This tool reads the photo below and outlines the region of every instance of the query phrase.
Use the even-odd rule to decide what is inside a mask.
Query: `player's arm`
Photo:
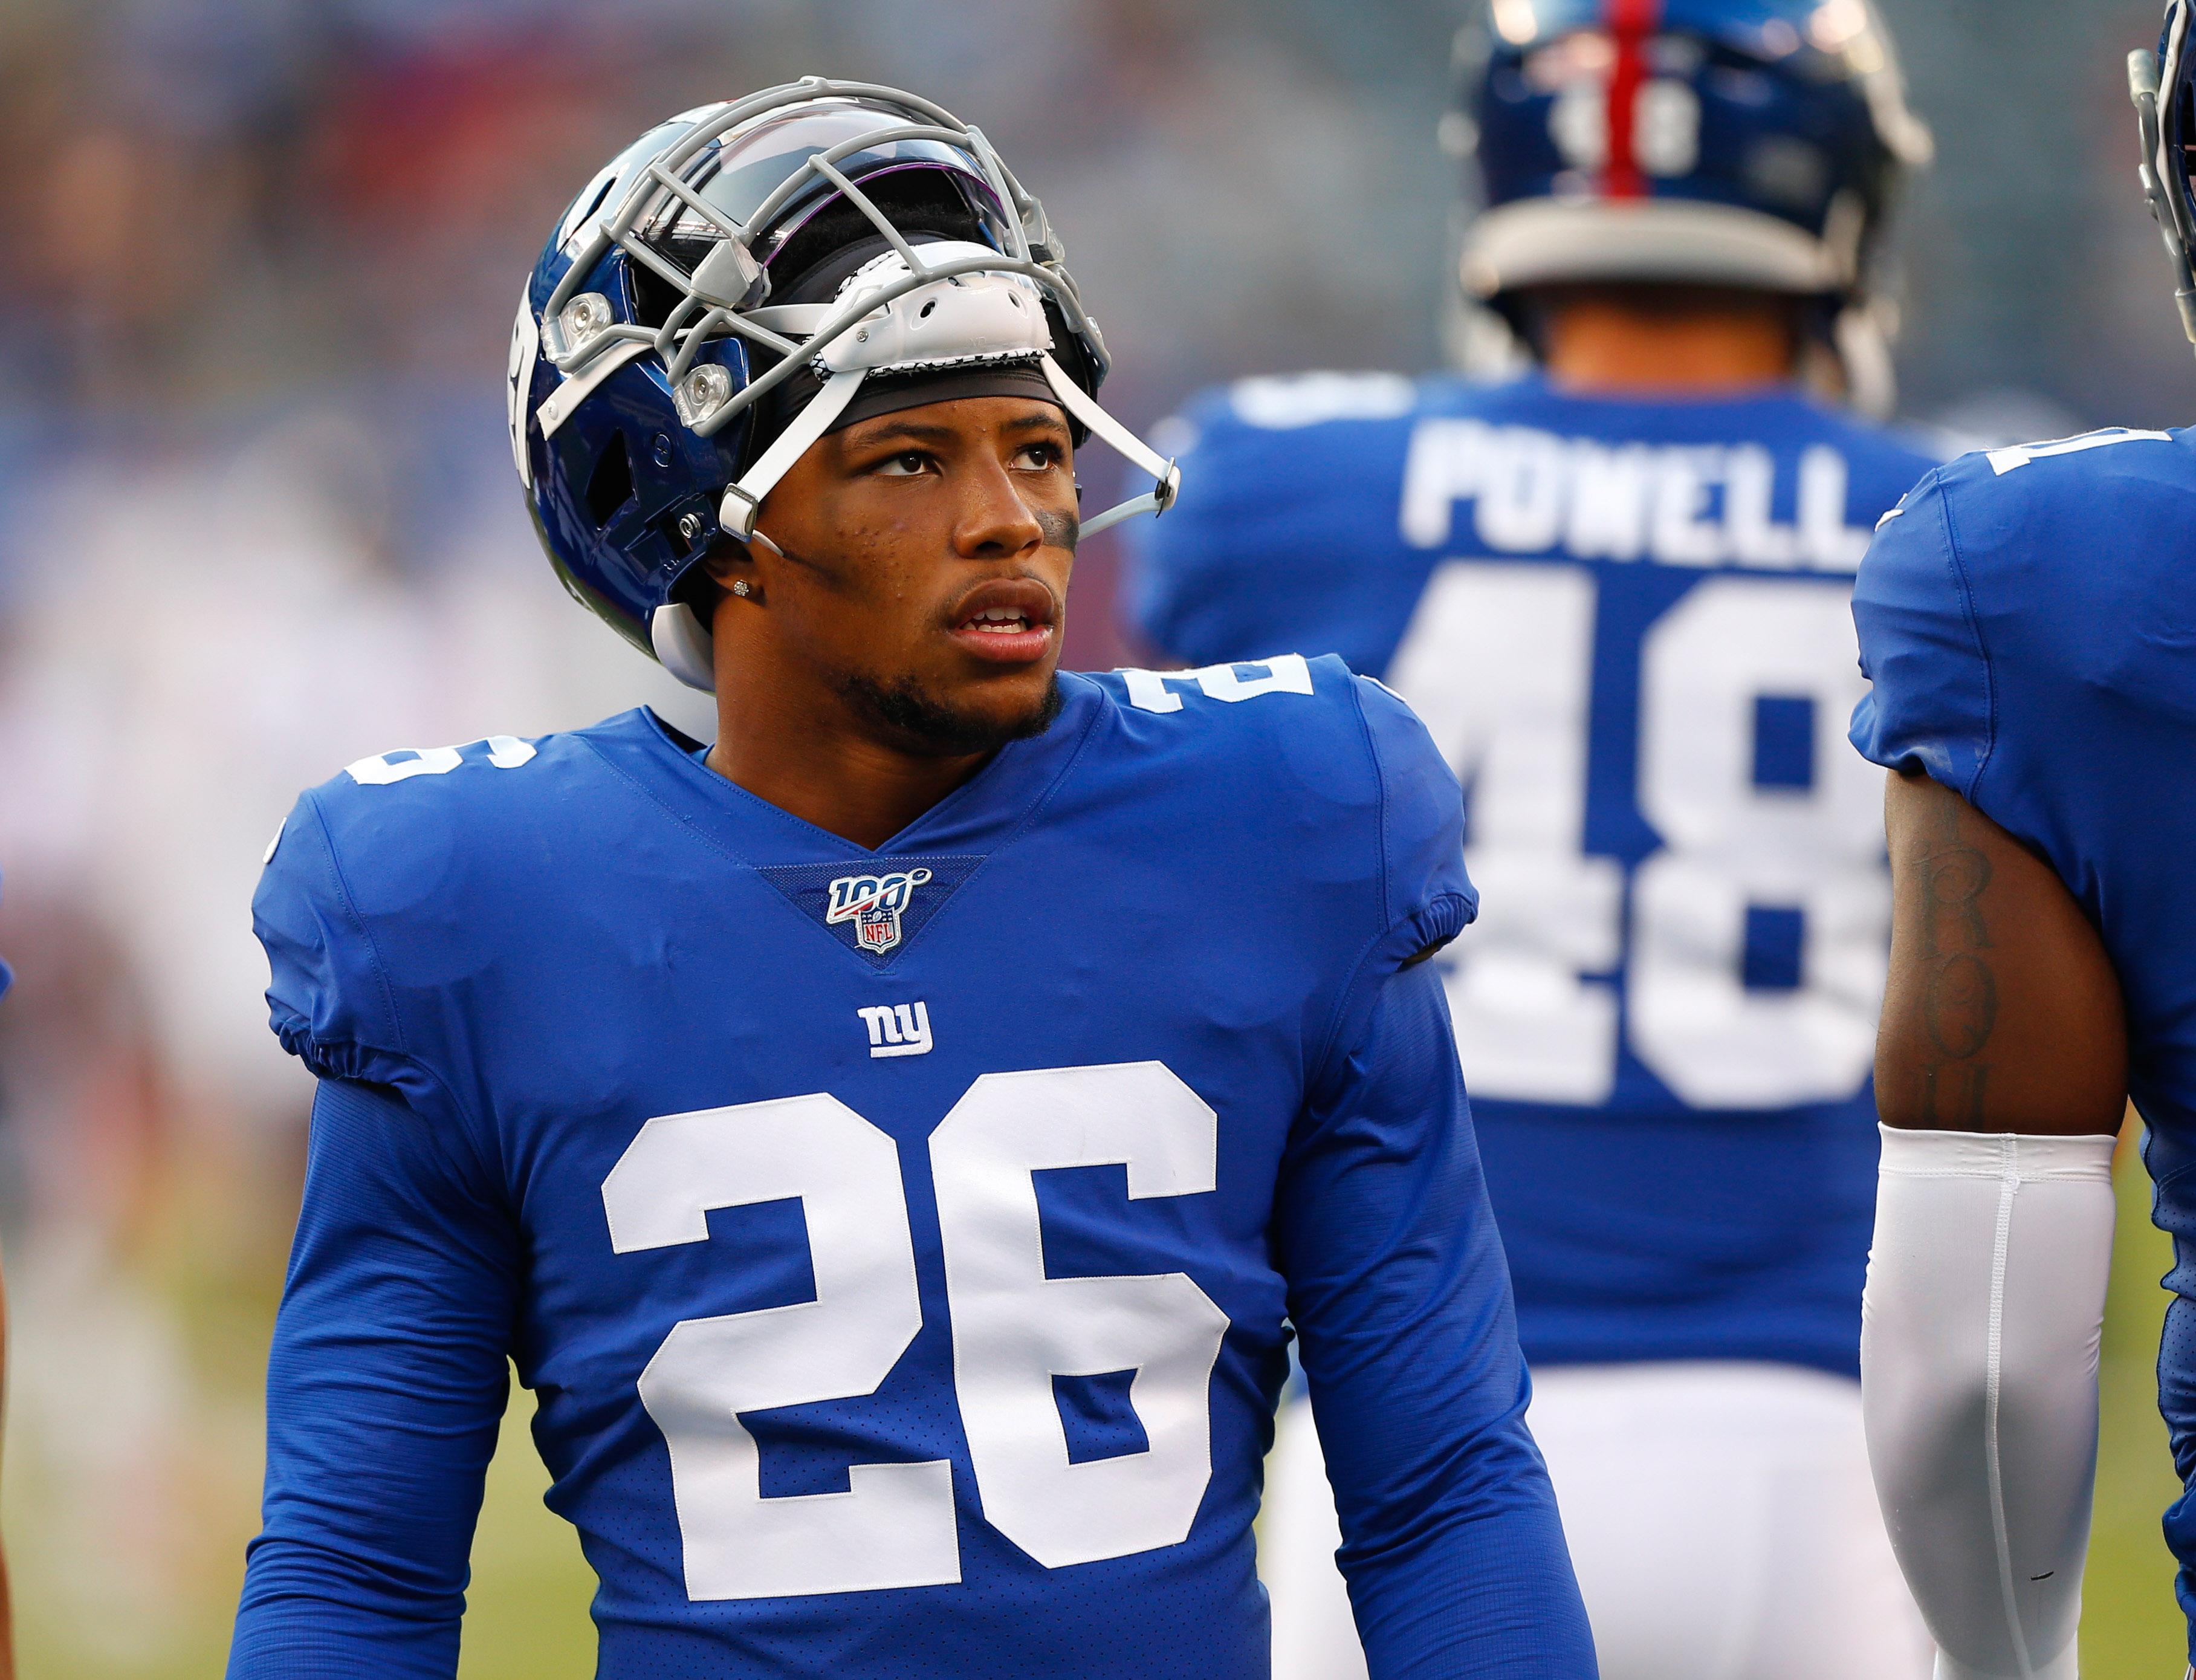
[[[1893,942],[1875,1075],[1885,1149],[1864,1312],[1862,1379],[1871,1463],[1895,1550],[1943,1654],[1939,1680],[2072,1680],[2097,1430],[2096,1369],[2114,1214],[2109,1164],[2126,1097],[2126,1040],[2119,986],[2096,931],[2053,869],[1956,794],[1920,773],[1890,775],[1886,814],[1894,889]]]
[[[1424,962],[1381,981],[1368,1022],[1316,1097],[1285,1161],[1275,1237],[1344,1541],[1339,1554],[1372,1680],[1502,1676],[1506,1680],[1581,1680],[1595,1673],[1591,1641],[1548,1479],[1523,1419],[1529,1390],[1517,1339],[1506,1265],[1490,1214],[1438,971]]]
[[[234,1680],[308,1673],[316,1677],[454,1676],[467,1562],[485,1473],[504,1410],[519,1273],[518,1244],[511,1220],[450,1125],[417,1112],[388,1086],[323,1079],[315,1100],[303,1208],[270,1357],[264,1530],[251,1544],[228,1671]]]

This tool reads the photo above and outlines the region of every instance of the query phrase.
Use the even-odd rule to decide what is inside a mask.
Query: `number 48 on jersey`
[[[1636,689],[1595,694],[1596,640],[1609,638],[1594,573],[1583,565],[1449,561],[1433,577],[1391,667],[1390,681],[1418,710],[1468,791],[1468,867],[1484,895],[1483,916],[1448,976],[1460,1051],[1474,1094],[1517,1101],[1598,1107],[1615,1092],[1621,1043],[1681,1102],[1697,1109],[1766,1109],[1851,1098],[1868,1075],[1885,967],[1890,892],[1882,856],[1880,773],[1844,747],[1844,722],[1864,689],[1843,581],[1713,576],[1691,587],[1638,636]],[[1589,847],[1590,826],[1627,814],[1603,806],[1632,805],[1658,843],[1626,867],[1620,844]],[[1748,973],[1748,950],[1766,941],[1792,947],[1795,970],[1765,985]],[[1805,774],[1764,774],[1763,739],[1795,735]],[[1630,789],[1610,773],[1627,756],[1637,765]],[[1626,667],[1603,648],[1604,678]]]

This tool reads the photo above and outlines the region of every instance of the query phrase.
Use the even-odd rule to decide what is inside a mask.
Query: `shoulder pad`
[[[1201,659],[1242,649],[1247,628],[1266,616],[1253,603],[1276,573],[1322,571],[1336,535],[1392,528],[1413,418],[1429,399],[1432,385],[1394,374],[1327,374],[1251,379],[1199,394],[1170,425],[1182,472],[1182,492],[1164,514],[1129,532],[1130,566],[1123,602],[1140,636],[1176,658]]]
[[[1856,578],[1852,607],[1864,672],[1873,686],[1856,707],[1848,733],[1863,756],[1892,769],[1922,768],[1941,784],[1967,797],[1989,753],[1992,718],[1990,671],[1947,514],[1945,468],[1931,472],[1881,522]]]
[[[540,837],[556,826],[575,777],[598,774],[601,762],[577,734],[529,741],[501,735],[455,747],[398,750],[359,760],[298,800],[271,847],[254,903],[254,926],[270,960],[269,1022],[286,1046],[321,1075],[389,1083],[431,1104],[441,1100],[423,999],[488,960],[503,913],[500,886],[545,853]]]
[[[1476,915],[1477,898],[1461,863],[1462,797],[1459,785],[1421,722],[1404,702],[1377,681],[1354,675],[1338,657],[1289,655],[1181,671],[1120,670],[1099,678],[1134,739],[1183,761],[1182,772],[1218,798],[1263,800],[1287,809],[1299,824],[1332,825],[1331,844],[1346,849],[1354,827],[1372,848],[1365,862],[1382,872],[1385,926],[1407,922],[1438,902],[1444,906],[1412,949],[1445,942]]]

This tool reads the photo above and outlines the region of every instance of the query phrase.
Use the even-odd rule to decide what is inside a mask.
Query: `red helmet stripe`
[[[1614,52],[1607,92],[1606,123],[1608,150],[1603,182],[1604,195],[1613,200],[1645,197],[1648,185],[1638,161],[1634,130],[1639,93],[1646,79],[1646,45],[1661,20],[1662,0],[1604,0],[1607,26]]]

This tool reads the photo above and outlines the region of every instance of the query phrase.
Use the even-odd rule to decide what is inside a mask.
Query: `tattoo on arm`
[[[1935,1056],[1922,1067],[1922,1110],[1939,1129],[1971,1129],[1981,1125],[1990,1063],[1985,1057],[1997,1020],[1997,986],[1990,959],[1991,945],[1981,898],[1991,878],[1991,862],[1962,835],[1961,807],[1946,800],[1922,852],[1919,865],[1924,910],[1920,933],[1927,973],[1923,1017]]]

